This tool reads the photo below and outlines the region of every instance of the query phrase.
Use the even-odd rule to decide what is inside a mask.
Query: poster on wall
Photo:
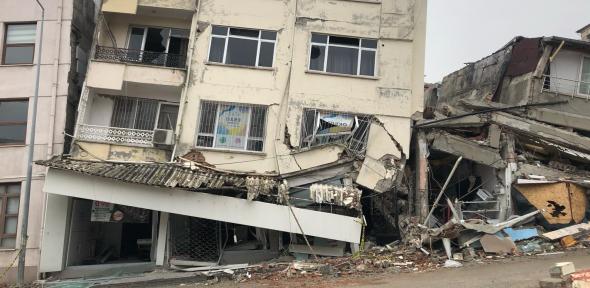
[[[121,205],[98,201],[92,201],[91,218],[91,222],[104,222],[127,223],[149,223],[150,211],[145,209]]]
[[[247,126],[250,114],[250,108],[248,107],[233,105],[221,105],[219,114],[215,147],[218,148],[238,149],[242,149],[246,146]]]
[[[353,116],[333,113],[326,114],[320,113],[319,116],[318,127],[316,135],[320,136],[335,135],[348,134],[352,133],[355,123],[355,117]]]

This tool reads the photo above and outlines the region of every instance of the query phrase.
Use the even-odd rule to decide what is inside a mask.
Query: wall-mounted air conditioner
[[[172,130],[160,129],[156,129],[154,130],[153,143],[156,145],[165,145],[169,146],[174,145],[174,131]]]

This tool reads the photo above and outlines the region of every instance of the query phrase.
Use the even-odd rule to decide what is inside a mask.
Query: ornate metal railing
[[[114,144],[147,146],[152,146],[154,132],[150,130],[127,129],[127,128],[110,127],[93,125],[81,124],[78,128],[76,136],[77,140],[85,140],[94,142],[98,142]]]
[[[152,52],[148,51],[100,46],[96,46],[95,59],[100,60],[118,62],[132,63],[178,68],[186,68],[186,55],[172,54],[168,53]]]

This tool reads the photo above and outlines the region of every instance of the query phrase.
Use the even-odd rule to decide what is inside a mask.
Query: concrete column
[[[169,213],[164,212],[160,212],[159,226],[158,233],[156,251],[156,266],[164,266],[166,255],[166,247],[168,239],[168,233]]]
[[[514,179],[513,174],[517,169],[514,134],[504,133],[502,135],[502,156],[506,163],[506,168],[498,171],[499,177],[501,180],[501,194],[499,200],[499,220],[503,221],[512,215],[511,187]]]
[[[416,161],[415,165],[416,169],[416,176],[415,207],[415,216],[419,216],[420,222],[424,221],[429,212],[428,197],[429,193],[428,186],[429,177],[428,170],[428,161],[427,159],[429,155],[428,145],[425,134],[422,130],[417,133],[416,144]]]

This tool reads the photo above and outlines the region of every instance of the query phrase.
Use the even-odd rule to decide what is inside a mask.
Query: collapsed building
[[[484,228],[514,218],[518,215],[530,215],[548,231],[587,221],[588,201],[587,194],[590,187],[590,87],[590,41],[557,37],[526,38],[516,37],[498,51],[445,77],[441,83],[426,86],[424,115],[414,126],[415,141],[413,153],[416,193],[411,204],[418,223],[434,228],[443,226],[454,218],[466,228],[482,232],[494,230],[493,234],[500,230]],[[463,245],[470,237],[459,237],[459,244]]]
[[[410,151],[412,115],[423,109],[423,80],[426,0],[351,1],[275,0],[237,1],[232,0],[170,1],[138,0],[105,0],[100,10],[86,79],[82,91],[70,153],[36,163],[49,168],[44,190],[47,194],[39,271],[64,278],[85,276],[115,269],[151,270],[156,266],[208,266],[259,261],[276,257],[285,250],[301,258],[317,255],[337,256],[357,249],[366,233],[390,239],[401,211],[409,210],[410,181],[405,169]]]

